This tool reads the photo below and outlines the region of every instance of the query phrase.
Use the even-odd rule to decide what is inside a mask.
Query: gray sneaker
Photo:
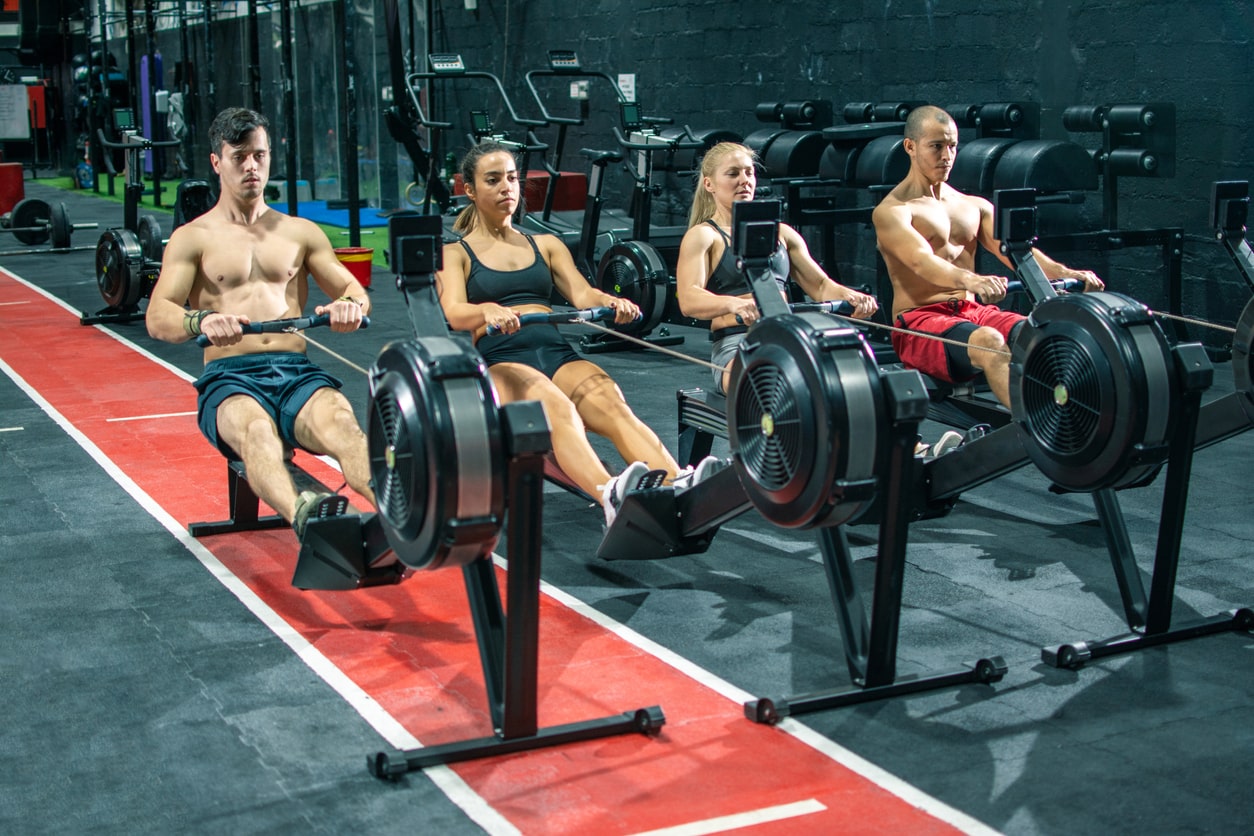
[[[297,498],[292,525],[299,539],[303,539],[306,527],[310,519],[318,519],[339,516],[345,513],[348,507],[348,498],[335,494],[310,491],[301,492]]]

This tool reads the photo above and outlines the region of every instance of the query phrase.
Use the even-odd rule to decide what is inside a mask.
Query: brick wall
[[[1069,136],[1060,122],[1063,108],[1075,104],[1170,102],[1177,107],[1177,173],[1173,179],[1120,179],[1120,226],[1185,228],[1186,310],[1219,322],[1234,322],[1249,293],[1219,247],[1210,240],[1208,217],[1210,184],[1215,179],[1254,179],[1254,116],[1250,85],[1254,11],[1242,0],[1183,3],[1148,0],[952,0],[807,0],[769,4],[739,0],[532,0],[528,3],[480,0],[478,14],[450,2],[436,21],[436,48],[462,53],[468,66],[497,72],[525,111],[535,112],[522,80],[526,70],[542,67],[549,48],[576,48],[585,67],[635,75],[638,95],[647,113],[666,115],[694,127],[722,127],[747,133],[763,126],[751,114],[757,102],[816,97],[833,101],[837,113],[849,101],[924,100],[941,103],[1027,100],[1040,103],[1044,138],[1071,138],[1091,148],[1095,137]],[[1124,252],[1095,259],[1113,285],[1161,307],[1156,253]],[[842,231],[843,276],[865,277],[875,258],[865,231]],[[609,145],[608,115],[590,120],[585,136],[573,135],[568,146]],[[1197,332],[1210,343],[1224,339]],[[1087,214],[1100,216],[1100,203]]]

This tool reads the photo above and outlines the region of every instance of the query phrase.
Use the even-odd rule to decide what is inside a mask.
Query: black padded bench
[[[227,470],[230,517],[225,520],[209,522],[196,522],[188,524],[188,531],[194,538],[226,533],[281,528],[290,524],[277,514],[260,516],[260,501],[248,483],[244,463],[237,460],[227,460]],[[328,493],[337,493],[289,460],[286,465],[298,492],[309,490]]]

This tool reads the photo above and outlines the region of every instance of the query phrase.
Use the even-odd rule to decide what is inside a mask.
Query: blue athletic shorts
[[[216,416],[218,407],[226,398],[239,394],[250,396],[259,403],[276,424],[281,438],[290,446],[300,447],[295,438],[295,421],[298,413],[318,389],[326,387],[340,389],[343,383],[316,366],[303,353],[275,352],[233,356],[209,362],[195,385],[198,392],[198,423],[202,433],[212,445],[230,459],[239,460],[239,456],[228,444],[218,438]]]

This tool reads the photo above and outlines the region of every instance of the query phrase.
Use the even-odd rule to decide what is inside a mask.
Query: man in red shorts
[[[904,365],[949,382],[966,381],[982,371],[995,397],[1009,407],[1009,358],[1006,346],[1024,317],[995,307],[1006,294],[1006,277],[974,273],[977,244],[982,246],[1012,268],[993,236],[994,216],[992,203],[980,197],[963,194],[946,183],[957,152],[958,129],[952,118],[941,108],[926,105],[910,112],[905,128],[904,148],[911,160],[910,172],[874,210],[873,223],[894,291],[892,314],[898,327],[945,337],[966,344],[958,347],[932,338],[893,332],[893,346]],[[1104,283],[1091,271],[1071,269],[1036,250],[1032,251],[1048,279],[1077,278],[1084,281],[1086,291],[1103,289]]]

